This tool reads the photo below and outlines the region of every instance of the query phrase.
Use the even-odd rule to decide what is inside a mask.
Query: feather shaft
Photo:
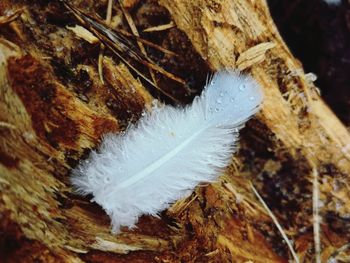
[[[149,174],[150,174],[156,170],[160,167],[165,163],[171,159],[184,149],[188,144],[200,134],[203,129],[193,134],[190,138],[186,139],[183,143],[176,148],[165,155],[147,167],[143,170],[132,176],[120,184],[119,188],[125,188],[130,186],[143,178]]]

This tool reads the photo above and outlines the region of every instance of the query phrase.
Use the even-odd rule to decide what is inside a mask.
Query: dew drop
[[[231,97],[233,98],[230,98],[230,101],[233,102],[235,101],[235,98]]]
[[[219,112],[220,109],[219,108],[215,108],[215,112]]]
[[[219,98],[215,101],[219,104],[222,104],[222,100],[223,99]]]
[[[219,97],[221,97],[225,96],[224,95],[223,91],[222,93],[221,91],[219,95],[221,96]]]
[[[251,102],[252,101],[255,99],[252,95],[250,98]]]
[[[241,91],[244,91],[246,88],[246,84],[241,84],[239,87],[240,92]]]
[[[208,112],[210,112],[214,111],[213,110],[212,106],[211,108],[210,106],[208,110],[210,111]]]
[[[104,182],[107,184],[108,183],[110,183],[110,176],[109,178],[108,176],[104,178]]]

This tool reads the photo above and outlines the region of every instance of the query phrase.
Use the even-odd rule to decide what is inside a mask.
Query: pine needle
[[[172,20],[170,23],[156,26],[147,28],[148,29],[144,29],[143,32],[149,32],[162,31],[167,30],[176,26],[175,25]]]
[[[82,25],[86,26],[89,30],[107,47],[124,63],[133,71],[141,77],[141,78],[154,87],[166,96],[171,99],[175,102],[179,101],[169,93],[168,93],[156,85],[143,74],[126,59],[122,54],[124,54],[143,65],[148,67],[179,83],[185,85],[186,83],[184,80],[165,70],[153,62],[148,61],[142,53],[134,49],[132,43],[126,38],[121,34],[114,32],[95,19],[89,16],[84,13],[79,9],[71,5],[65,0],[61,0],[67,9],[68,9],[72,12]]]
[[[101,42],[99,55],[98,60],[98,71],[100,79],[102,84],[104,84],[103,73],[103,64],[104,50],[104,46]],[[112,13],[112,8],[113,0],[108,0],[107,10],[106,15],[106,24],[110,26]]]
[[[119,4],[124,15],[133,35],[137,37],[140,37],[139,33],[134,22],[129,12],[125,9],[121,0],[119,0]],[[137,43],[139,47],[142,54],[150,61],[151,61],[148,56],[145,48],[142,42],[141,42],[137,40]],[[149,71],[152,79],[155,85],[157,85],[157,84],[154,71],[150,68],[149,67]]]
[[[267,211],[269,215],[273,221],[277,228],[281,234],[287,245],[296,263],[300,263],[299,259],[290,241],[284,231],[282,227],[279,223],[277,219],[258,192],[251,182],[250,183],[251,187],[254,193],[263,206]]]
[[[179,55],[174,52],[167,49],[159,45],[142,38],[134,35],[128,32],[121,29],[116,28],[113,30],[127,37],[129,37],[148,46],[153,48],[165,54],[172,56],[178,57]]]
[[[320,224],[319,205],[318,207],[319,201],[319,191],[318,176],[318,172],[316,168],[314,166],[313,171],[313,221],[313,229],[314,235],[315,255],[315,262],[317,263],[321,263],[321,251],[320,232]]]

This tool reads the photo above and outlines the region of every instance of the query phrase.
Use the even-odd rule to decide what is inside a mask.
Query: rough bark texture
[[[121,131],[131,122],[136,122],[143,110],[151,104],[154,96],[169,103],[158,91],[143,84],[107,50],[103,64],[104,84],[100,80],[96,64],[101,44],[87,42],[65,27],[79,23],[58,1],[20,1],[4,0],[0,4],[0,132],[0,260],[27,262],[83,262],[287,262],[291,255],[267,213],[254,196],[250,187],[250,180],[262,195],[294,244],[298,255],[306,262],[313,262],[312,199],[311,170],[318,171],[320,180],[322,257],[325,261],[349,240],[350,191],[348,175],[350,171],[350,136],[346,129],[321,99],[308,74],[304,74],[301,63],[293,57],[276,30],[264,0],[217,1],[213,0],[180,1],[166,0],[140,2],[136,1],[123,1],[139,30],[173,21],[177,27],[143,34],[142,36],[176,52],[177,58],[147,49],[150,57],[163,67],[186,80],[188,87],[184,87],[156,74],[156,79],[160,87],[184,103],[189,102],[200,90],[208,72],[226,68],[238,68],[253,75],[264,88],[265,98],[262,110],[243,132],[240,151],[233,159],[232,164],[217,183],[198,187],[190,197],[179,201],[157,218],[143,216],[134,231],[125,229],[121,235],[110,234],[109,220],[100,207],[72,193],[69,182],[69,170],[97,144],[104,133]],[[91,14],[105,17],[107,1],[100,2],[75,0],[70,3]],[[118,4],[113,9],[112,25],[127,28]],[[9,17],[17,9],[19,16]],[[147,69],[141,68],[146,75]]]

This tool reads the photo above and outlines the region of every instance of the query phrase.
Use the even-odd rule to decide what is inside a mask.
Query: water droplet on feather
[[[240,92],[241,91],[244,91],[246,88],[246,84],[241,84],[239,87]]]

